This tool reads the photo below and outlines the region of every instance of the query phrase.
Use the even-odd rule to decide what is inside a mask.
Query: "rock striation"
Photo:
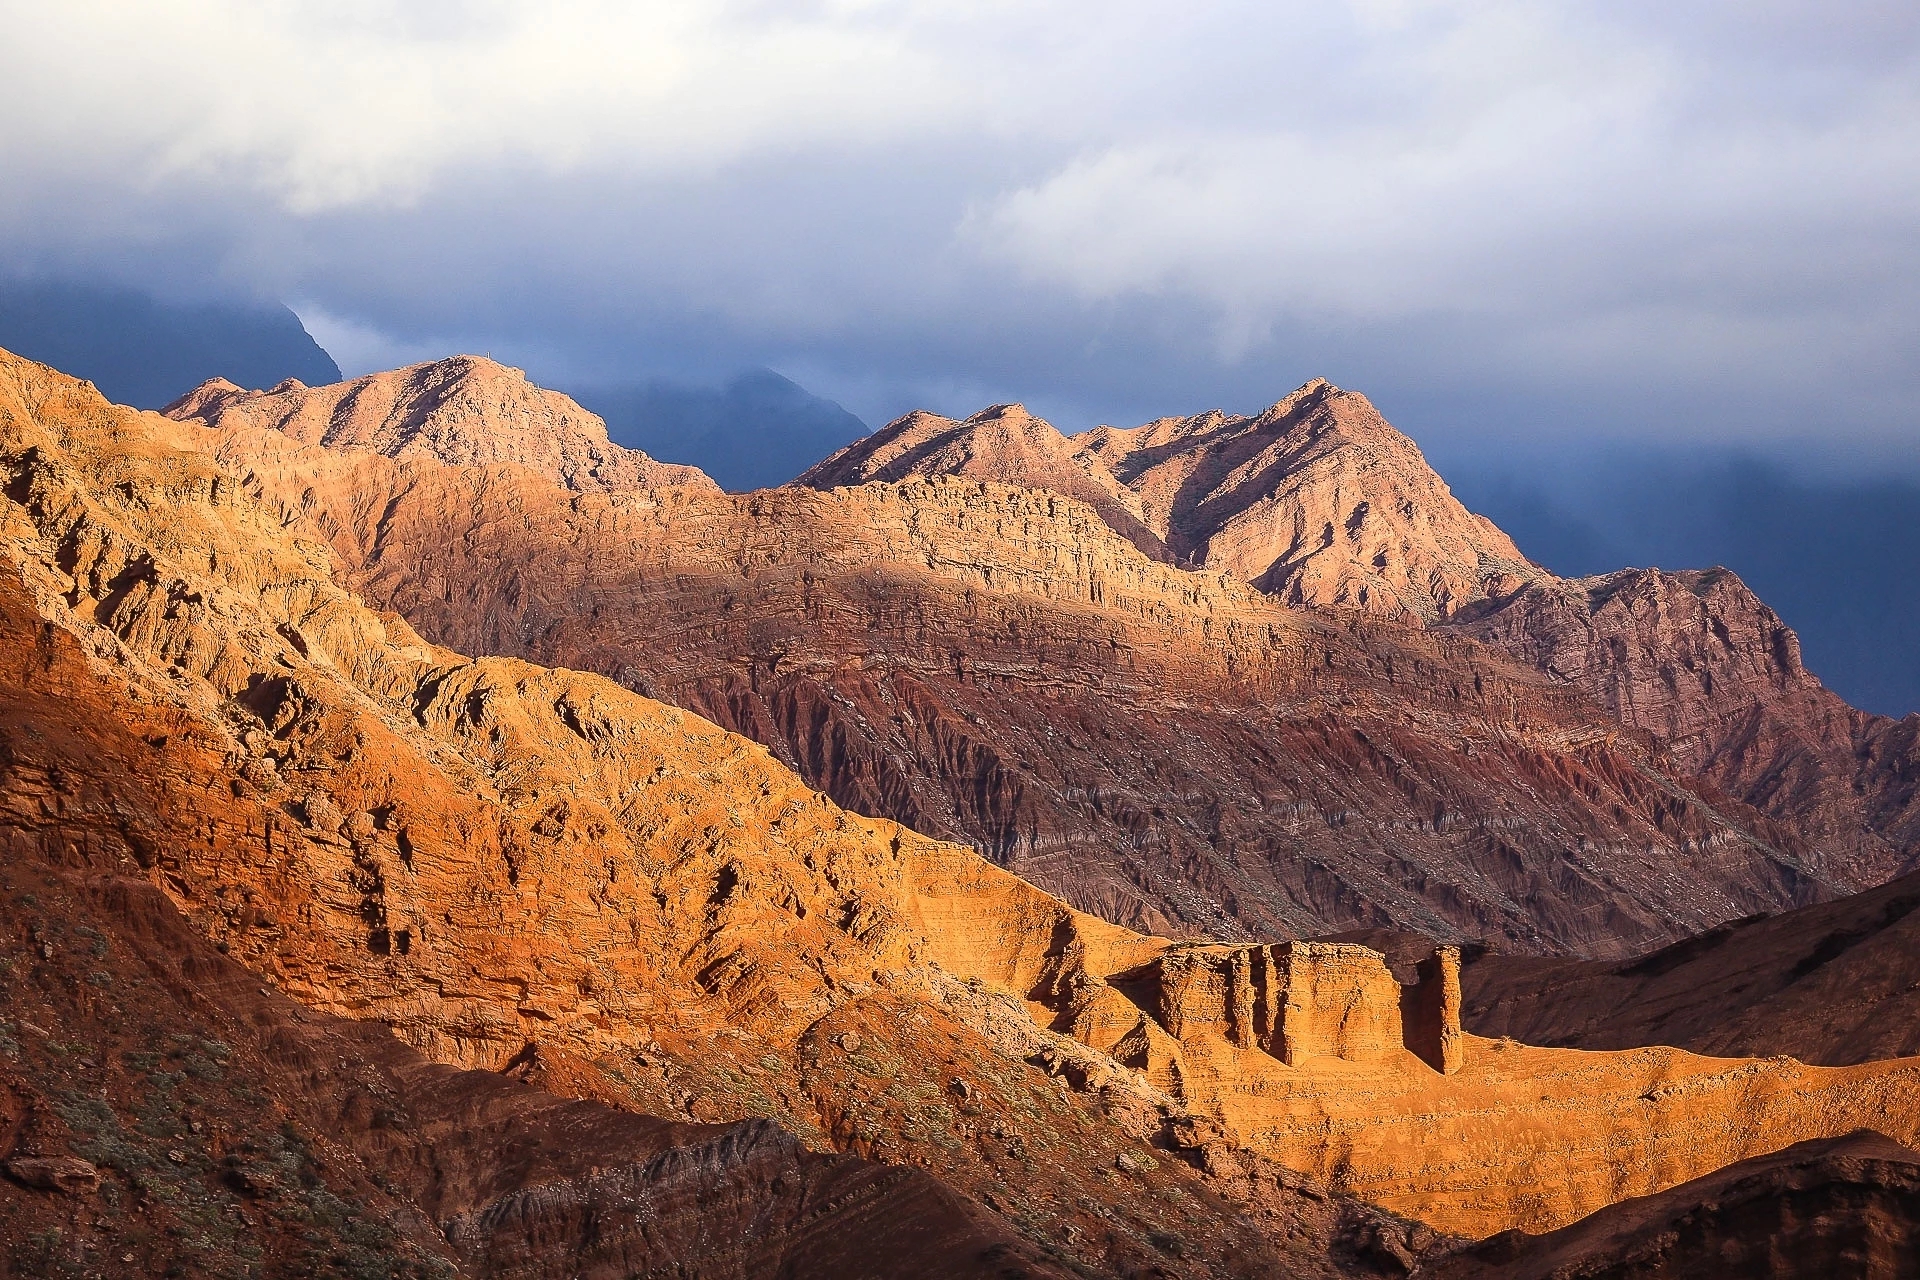
[[[1227,576],[1186,572],[1145,559],[1086,507],[1050,494],[950,479],[734,496],[575,496],[510,473],[284,448],[281,439],[226,431],[198,436],[289,519],[328,536],[353,587],[447,645],[599,672],[753,737],[843,805],[971,845],[1079,906],[1134,928],[1209,936],[1286,937],[1388,923],[1448,939],[1497,938],[1514,948],[1623,956],[1732,918],[1823,897],[1790,831],[1691,783],[1572,690],[1458,637],[1282,607]]]
[[[922,478],[950,477],[983,480],[1059,494],[1090,506],[1107,525],[1151,558],[1164,561],[1171,558],[1163,534],[1149,527],[1139,500],[1116,479],[1096,453],[1079,449],[1050,424],[1029,414],[1021,404],[994,405],[960,422],[921,410],[910,413],[844,448],[802,474],[794,484],[821,489]]]
[[[210,424],[276,430],[301,443],[368,451],[392,458],[428,457],[455,464],[517,464],[571,490],[607,491],[686,485],[717,492],[719,487],[695,467],[658,462],[643,453],[610,443],[604,421],[562,394],[533,386],[523,372],[481,357],[459,356],[319,387],[309,387],[291,378],[269,390],[245,390],[219,377],[204,383],[165,408],[167,416]]]
[[[1091,503],[1109,525],[1154,555],[1163,547],[1176,563],[1230,574],[1293,605],[1342,609],[1457,629],[1584,690],[1623,724],[1652,733],[1671,750],[1676,766],[1805,833],[1824,879],[1849,889],[1869,887],[1915,866],[1920,848],[1920,716],[1898,722],[1853,710],[1805,671],[1793,632],[1725,569],[1675,573],[1636,569],[1584,580],[1563,580],[1530,563],[1504,533],[1460,504],[1410,440],[1390,426],[1364,397],[1316,379],[1254,418],[1212,412],[1124,429],[1100,427],[1063,444],[1057,432],[1019,411],[1021,450],[977,446],[975,422],[992,422],[1002,406],[960,425],[925,413],[910,415],[809,472],[803,482],[824,486],[913,476],[965,475],[1067,494]],[[1137,536],[1139,521],[1159,540],[1159,548]],[[1067,448],[1078,469],[1059,460]]]
[[[1541,573],[1492,522],[1467,511],[1434,473],[1412,441],[1390,426],[1365,397],[1317,378],[1253,418],[1213,411],[1192,417],[1162,419],[1131,430],[1101,427],[1075,438],[1083,453],[1099,459],[1137,496],[1144,512],[1181,562],[1230,573],[1290,603],[1354,608],[1373,615],[1439,621],[1474,602],[1507,594]]]
[[[478,1162],[459,1196],[428,1166],[414,1208],[482,1274],[599,1274],[601,1268],[765,1271],[781,1254],[701,1260],[759,1235],[727,1226],[734,1210],[823,1235],[796,1274],[840,1274],[871,1213],[907,1268],[1064,1257],[1097,1271],[1138,1272],[1171,1256],[1196,1273],[1375,1274],[1433,1233],[1349,1200],[1255,1150],[1220,1179],[1154,1145],[1185,1108],[1036,1021],[1015,992],[968,985],[969,968],[939,966],[977,948],[981,932],[1037,957],[1080,917],[969,852],[837,810],[743,739],[594,677],[439,651],[335,587],[326,547],[290,529],[207,457],[175,448],[179,425],[107,407],[82,383],[0,356],[0,544],[10,640],[6,838],[52,868],[104,856],[117,872],[159,890],[208,945],[314,1015],[385,1025],[413,1054],[523,1090],[528,1078],[661,1119],[606,1139],[633,1154],[593,1167],[607,1143],[556,1137],[551,1156],[481,1119],[476,1099],[454,1089],[429,1140],[459,1148],[462,1133],[525,1164],[527,1184]],[[363,1125],[385,1134],[415,1105],[357,1074],[361,1052],[327,1047],[314,1069],[345,1076],[350,1098],[398,1099]],[[663,1180],[684,1195],[686,1234],[658,1231],[651,1185]],[[1107,953],[1149,955],[1165,944],[1088,921]],[[820,1165],[803,1148],[931,1171],[904,1182],[858,1162]],[[926,901],[962,907],[968,927],[930,935]],[[91,788],[98,829],[81,831],[73,797]],[[1077,1091],[1038,1062],[1079,1062]],[[845,1187],[809,1181],[814,1167],[844,1170]],[[610,1251],[584,1263],[556,1238]],[[141,805],[114,789],[126,777],[142,781]],[[727,1134],[677,1128],[749,1123]]]
[[[1622,722],[1658,735],[1680,766],[1804,832],[1829,879],[1860,889],[1914,868],[1920,857],[1920,714],[1899,721],[1858,711],[1823,686],[1803,665],[1797,636],[1734,573],[1718,568],[1677,573],[1636,569],[1580,580],[1543,579],[1457,619],[1460,629],[1588,692]]]
[[[786,1217],[787,1173],[874,1177],[863,1165],[809,1165],[800,1147],[926,1170],[952,1189],[922,1239],[1014,1248],[1112,1273],[1170,1266],[1194,1275],[1404,1270],[1443,1233],[1548,1228],[1799,1140],[1839,1136],[1872,1121],[1905,1141],[1920,1127],[1920,1061],[1830,1068],[1649,1050],[1599,1055],[1481,1040],[1453,1030],[1445,955],[1409,991],[1367,947],[1200,948],[1133,932],[1075,911],[963,848],[839,810],[752,743],[595,676],[440,650],[335,585],[331,554],[206,455],[178,447],[198,430],[108,407],[78,382],[0,357],[0,516],[10,729],[5,832],[42,866],[84,871],[96,857],[158,894],[230,963],[315,1016],[384,1025],[443,1082],[476,1070],[518,1099],[528,1076],[664,1119],[612,1134],[648,1160],[641,1173],[592,1169],[584,1139],[522,1166],[539,1190],[494,1173],[410,1200],[429,1227],[486,1273],[593,1271],[549,1239],[632,1201],[647,1180],[710,1170],[726,1189],[690,1200]],[[681,1235],[574,1235],[637,1268],[703,1265]],[[349,1096],[473,1120],[477,1099],[456,1089],[440,1112],[353,1074],[357,1055],[327,1048],[311,1069],[357,1082]],[[905,1185],[879,1220],[904,1231],[919,1220]],[[694,1212],[696,1241],[741,1239]],[[111,794],[119,777],[142,780],[139,806]],[[559,1133],[608,1112],[556,1114]],[[846,1207],[859,1197],[802,1195],[799,1202]],[[839,1255],[794,1269],[824,1275]]]

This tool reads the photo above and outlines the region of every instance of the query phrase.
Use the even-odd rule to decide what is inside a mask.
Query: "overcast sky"
[[[138,284],[170,297],[228,295],[288,301],[349,371],[462,349],[492,351],[551,381],[718,375],[768,364],[876,422],[921,402],[950,413],[1019,398],[1070,430],[1210,407],[1255,409],[1317,373],[1370,393],[1398,423],[1440,450],[1619,438],[1750,445],[1806,458],[1920,470],[1920,7],[1911,0],[1621,0],[1442,3],[1413,0],[1144,4],[1128,0],[700,3],[317,0],[0,0],[0,268]]]

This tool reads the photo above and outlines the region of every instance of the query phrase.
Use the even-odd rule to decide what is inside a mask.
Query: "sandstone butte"
[[[187,437],[228,464],[275,510],[332,543],[345,584],[452,648],[598,672],[754,738],[843,806],[972,846],[1080,908],[1145,932],[1247,940],[1389,926],[1448,940],[1493,939],[1509,950],[1622,957],[1746,915],[1807,903],[1864,885],[1845,860],[1822,860],[1791,828],[1690,779],[1645,733],[1625,730],[1580,690],[1455,633],[1339,611],[1290,609],[1225,573],[1185,571],[1147,558],[1082,502],[985,480],[938,477],[820,491],[575,493],[521,467],[449,467],[429,458],[319,447],[243,419],[185,414]],[[825,466],[893,468],[895,457],[993,458],[1046,425],[1006,408],[953,429],[929,421]]]
[[[407,1054],[687,1123],[775,1119],[801,1141],[775,1153],[799,1178],[881,1178],[811,1149],[924,1168],[957,1193],[894,1181],[892,1193],[934,1204],[935,1236],[1111,1269],[1334,1272],[1344,1257],[1405,1266],[1434,1236],[1559,1228],[1622,1198],[1659,1192],[1750,1158],[1872,1126],[1903,1142],[1920,1130],[1920,1061],[1812,1068],[1786,1058],[1719,1060],[1664,1047],[1588,1053],[1483,1039],[1461,1030],[1457,954],[1434,951],[1403,986],[1379,951],[1344,943],[1184,943],[1138,934],[1075,911],[964,848],[840,810],[751,742],[596,676],[447,652],[338,587],[331,553],[191,444],[205,433],[106,404],[87,385],[10,356],[0,359],[0,541],[6,559],[8,847],[37,860],[50,892],[184,924],[226,958],[199,962],[208,989],[257,973],[265,1004],[339,1055],[341,1075],[370,1070],[345,1018],[388,1027],[387,1078],[424,1073]],[[643,1185],[654,1166],[583,1169],[555,1157],[468,1184],[441,1209],[412,1202],[468,1264],[486,1269],[557,1243],[606,1196]],[[367,1118],[377,1091],[347,1109],[421,1185],[405,1107]],[[48,966],[60,955],[35,903],[17,898]],[[121,1124],[109,1085],[103,1108],[77,1114],[100,1129]],[[651,1150],[718,1138],[653,1128]],[[110,993],[43,985],[97,1010]],[[723,1153],[698,1166],[721,1180],[742,1175]],[[519,1093],[493,1113],[553,1108]],[[198,990],[179,997],[203,1018],[216,998]],[[578,1127],[631,1123],[594,1109]]]

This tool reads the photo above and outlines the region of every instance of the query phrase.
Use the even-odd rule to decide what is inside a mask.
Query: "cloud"
[[[1368,0],[1163,6],[1137,0],[728,2],[183,0],[168,6],[0,0],[10,38],[0,49],[0,267],[94,273],[156,288],[290,299],[355,350],[424,354],[437,343],[495,350],[538,372],[597,377],[782,367],[876,421],[927,395],[1022,398],[1081,425],[1219,403],[1248,408],[1319,372],[1362,387],[1438,429],[1792,435],[1823,403],[1853,438],[1911,439],[1920,349],[1920,13],[1910,4],[1623,0]]]

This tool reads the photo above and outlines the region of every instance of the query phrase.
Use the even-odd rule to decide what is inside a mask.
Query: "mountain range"
[[[741,494],[611,443],[602,420],[508,368],[469,356],[326,386],[204,384],[153,415],[34,362],[0,353],[0,826],[8,845],[0,1042],[0,1217],[16,1271],[89,1265],[490,1275],[1633,1275],[1903,1274],[1920,1221],[1920,1069],[1908,1005],[1917,726],[1852,710],[1803,670],[1792,632],[1726,571],[1559,579],[1465,507],[1362,396],[1314,381],[1253,417],[1208,414],[1068,438],[1012,405],[958,420],[911,414],[779,488]]]

